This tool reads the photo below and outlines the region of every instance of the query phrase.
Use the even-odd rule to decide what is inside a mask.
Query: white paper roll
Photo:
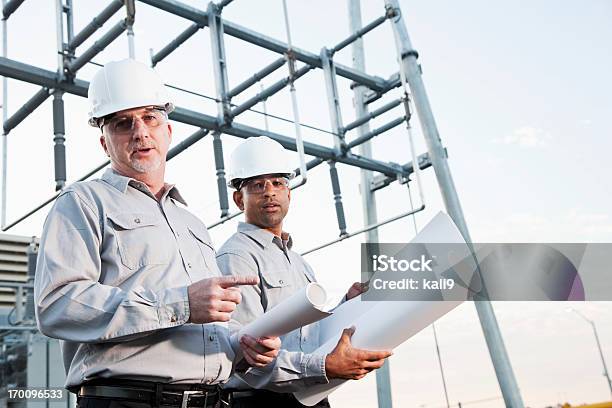
[[[355,298],[339,307],[334,314],[321,322],[321,339],[324,344],[316,350],[313,354],[325,355],[331,352],[336,345],[344,328],[355,326],[356,330],[351,339],[352,345],[356,348],[371,350],[389,350],[396,347],[459,305],[463,301],[361,301],[360,298]],[[460,233],[448,215],[439,212],[411,242],[424,244],[430,253],[441,261],[448,254],[436,253],[442,250],[437,246],[427,247],[428,243],[465,243]],[[297,399],[306,406],[315,405],[348,380],[333,379],[327,384],[311,386],[307,390],[294,393]],[[466,282],[470,282],[470,276],[460,276]],[[468,267],[466,274],[471,272]]]
[[[298,328],[312,323],[330,315],[328,311],[324,310],[327,300],[327,294],[323,286],[317,283],[310,283],[282,302],[255,320],[243,327],[237,334],[237,340],[245,334],[256,338],[266,336],[281,336]]]

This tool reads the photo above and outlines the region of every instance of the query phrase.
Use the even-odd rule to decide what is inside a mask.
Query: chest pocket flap
[[[110,222],[117,245],[120,258],[123,265],[132,270],[149,265],[168,264],[173,246],[168,244],[173,240],[172,233],[159,214],[152,213],[132,212],[107,214],[107,218]]]
[[[273,288],[280,288],[285,287],[290,285],[290,283],[285,275],[282,270],[268,269],[262,268],[260,272],[266,285]]]
[[[159,224],[160,222],[159,216],[150,213],[135,212],[131,213],[119,213],[109,214],[108,217],[114,225],[124,230],[129,230],[142,227],[149,226],[153,226]]]

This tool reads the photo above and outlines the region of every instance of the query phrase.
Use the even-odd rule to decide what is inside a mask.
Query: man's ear
[[[100,143],[104,150],[106,155],[110,157],[108,151],[104,134],[103,133],[100,137]]]
[[[243,195],[241,191],[234,191],[233,194],[233,200],[237,207],[242,211],[244,211],[244,208]]]
[[[169,144],[171,144],[172,140],[172,127],[170,123],[169,122],[167,123],[169,139]]]

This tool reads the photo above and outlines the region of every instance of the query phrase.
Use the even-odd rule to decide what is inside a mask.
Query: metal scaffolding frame
[[[204,11],[175,0],[138,0],[143,3],[192,23],[174,39],[151,55],[151,66],[159,64],[193,35],[205,28],[209,29],[215,81],[216,114],[210,115],[178,106],[169,119],[196,127],[196,132],[168,151],[168,159],[172,159],[212,132],[214,157],[219,199],[220,218],[208,228],[217,226],[239,214],[230,214],[223,158],[223,135],[241,138],[264,135],[279,142],[286,148],[300,153],[300,166],[296,171],[303,177],[300,185],[306,182],[306,171],[327,161],[340,238],[312,249],[316,250],[365,232],[367,242],[378,242],[378,227],[424,209],[424,202],[417,208],[379,222],[376,209],[375,192],[397,181],[407,185],[413,172],[418,180],[419,170],[433,168],[447,211],[467,241],[470,237],[447,161],[447,155],[440,138],[421,75],[417,52],[412,47],[399,5],[398,0],[384,0],[381,16],[364,26],[361,21],[360,0],[348,0],[350,35],[335,45],[322,48],[318,55],[292,45],[286,8],[284,3],[287,42],[266,36],[223,18],[223,10],[233,0],[212,1]],[[73,14],[73,0],[56,0],[57,71],[54,72],[7,58],[7,23],[25,0],[2,0],[3,47],[0,62],[0,73],[3,77],[2,190],[1,216],[2,230],[6,231],[52,202],[57,194],[9,224],[6,219],[7,142],[9,133],[53,95],[53,118],[55,186],[59,192],[67,182],[63,94],[67,94],[87,97],[88,82],[77,78],[78,70],[127,31],[130,58],[134,56],[134,33],[132,28],[138,16],[135,0],[107,0],[107,6],[78,33],[74,33]],[[293,97],[296,138],[237,122],[240,115],[289,86],[293,90],[294,83],[316,68],[323,71],[333,139],[333,147],[302,141],[296,103]],[[410,129],[410,99],[414,103],[428,151],[417,156],[413,149],[411,160],[403,165],[373,159],[370,143],[372,139],[403,123]],[[481,301],[475,303],[506,406],[522,408],[523,403],[490,302]],[[232,88],[228,80],[224,44],[227,35],[278,54],[278,58]],[[387,79],[366,73],[362,37],[383,24],[389,24],[393,31],[399,65],[398,72]],[[336,163],[360,168],[360,188],[365,228],[352,232],[347,231],[339,179]],[[41,87],[35,94],[9,117],[7,113],[8,93],[6,85],[7,77]],[[338,76],[352,81],[355,111],[357,119],[345,125],[342,121],[337,82]],[[238,105],[232,103],[232,99],[286,65],[290,74]],[[377,372],[378,407],[392,407],[388,363]],[[371,120],[400,106],[405,107],[399,117],[375,129],[370,129]],[[79,48],[121,10],[126,14],[84,51]],[[354,66],[349,67],[334,61],[334,54],[351,45]],[[370,105],[397,87],[402,87],[403,95],[371,110]],[[84,181],[109,164],[107,160],[77,180]],[[307,164],[304,160],[304,154],[316,157]],[[348,141],[349,132],[356,134]]]

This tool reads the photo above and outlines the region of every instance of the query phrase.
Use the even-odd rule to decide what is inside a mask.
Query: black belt
[[[103,398],[129,400],[141,402],[146,402],[158,406],[162,405],[173,406],[180,406],[181,408],[214,406],[221,397],[221,390],[219,386],[215,385],[193,384],[170,384],[141,381],[111,380],[90,382],[81,386],[78,392],[78,397]]]

